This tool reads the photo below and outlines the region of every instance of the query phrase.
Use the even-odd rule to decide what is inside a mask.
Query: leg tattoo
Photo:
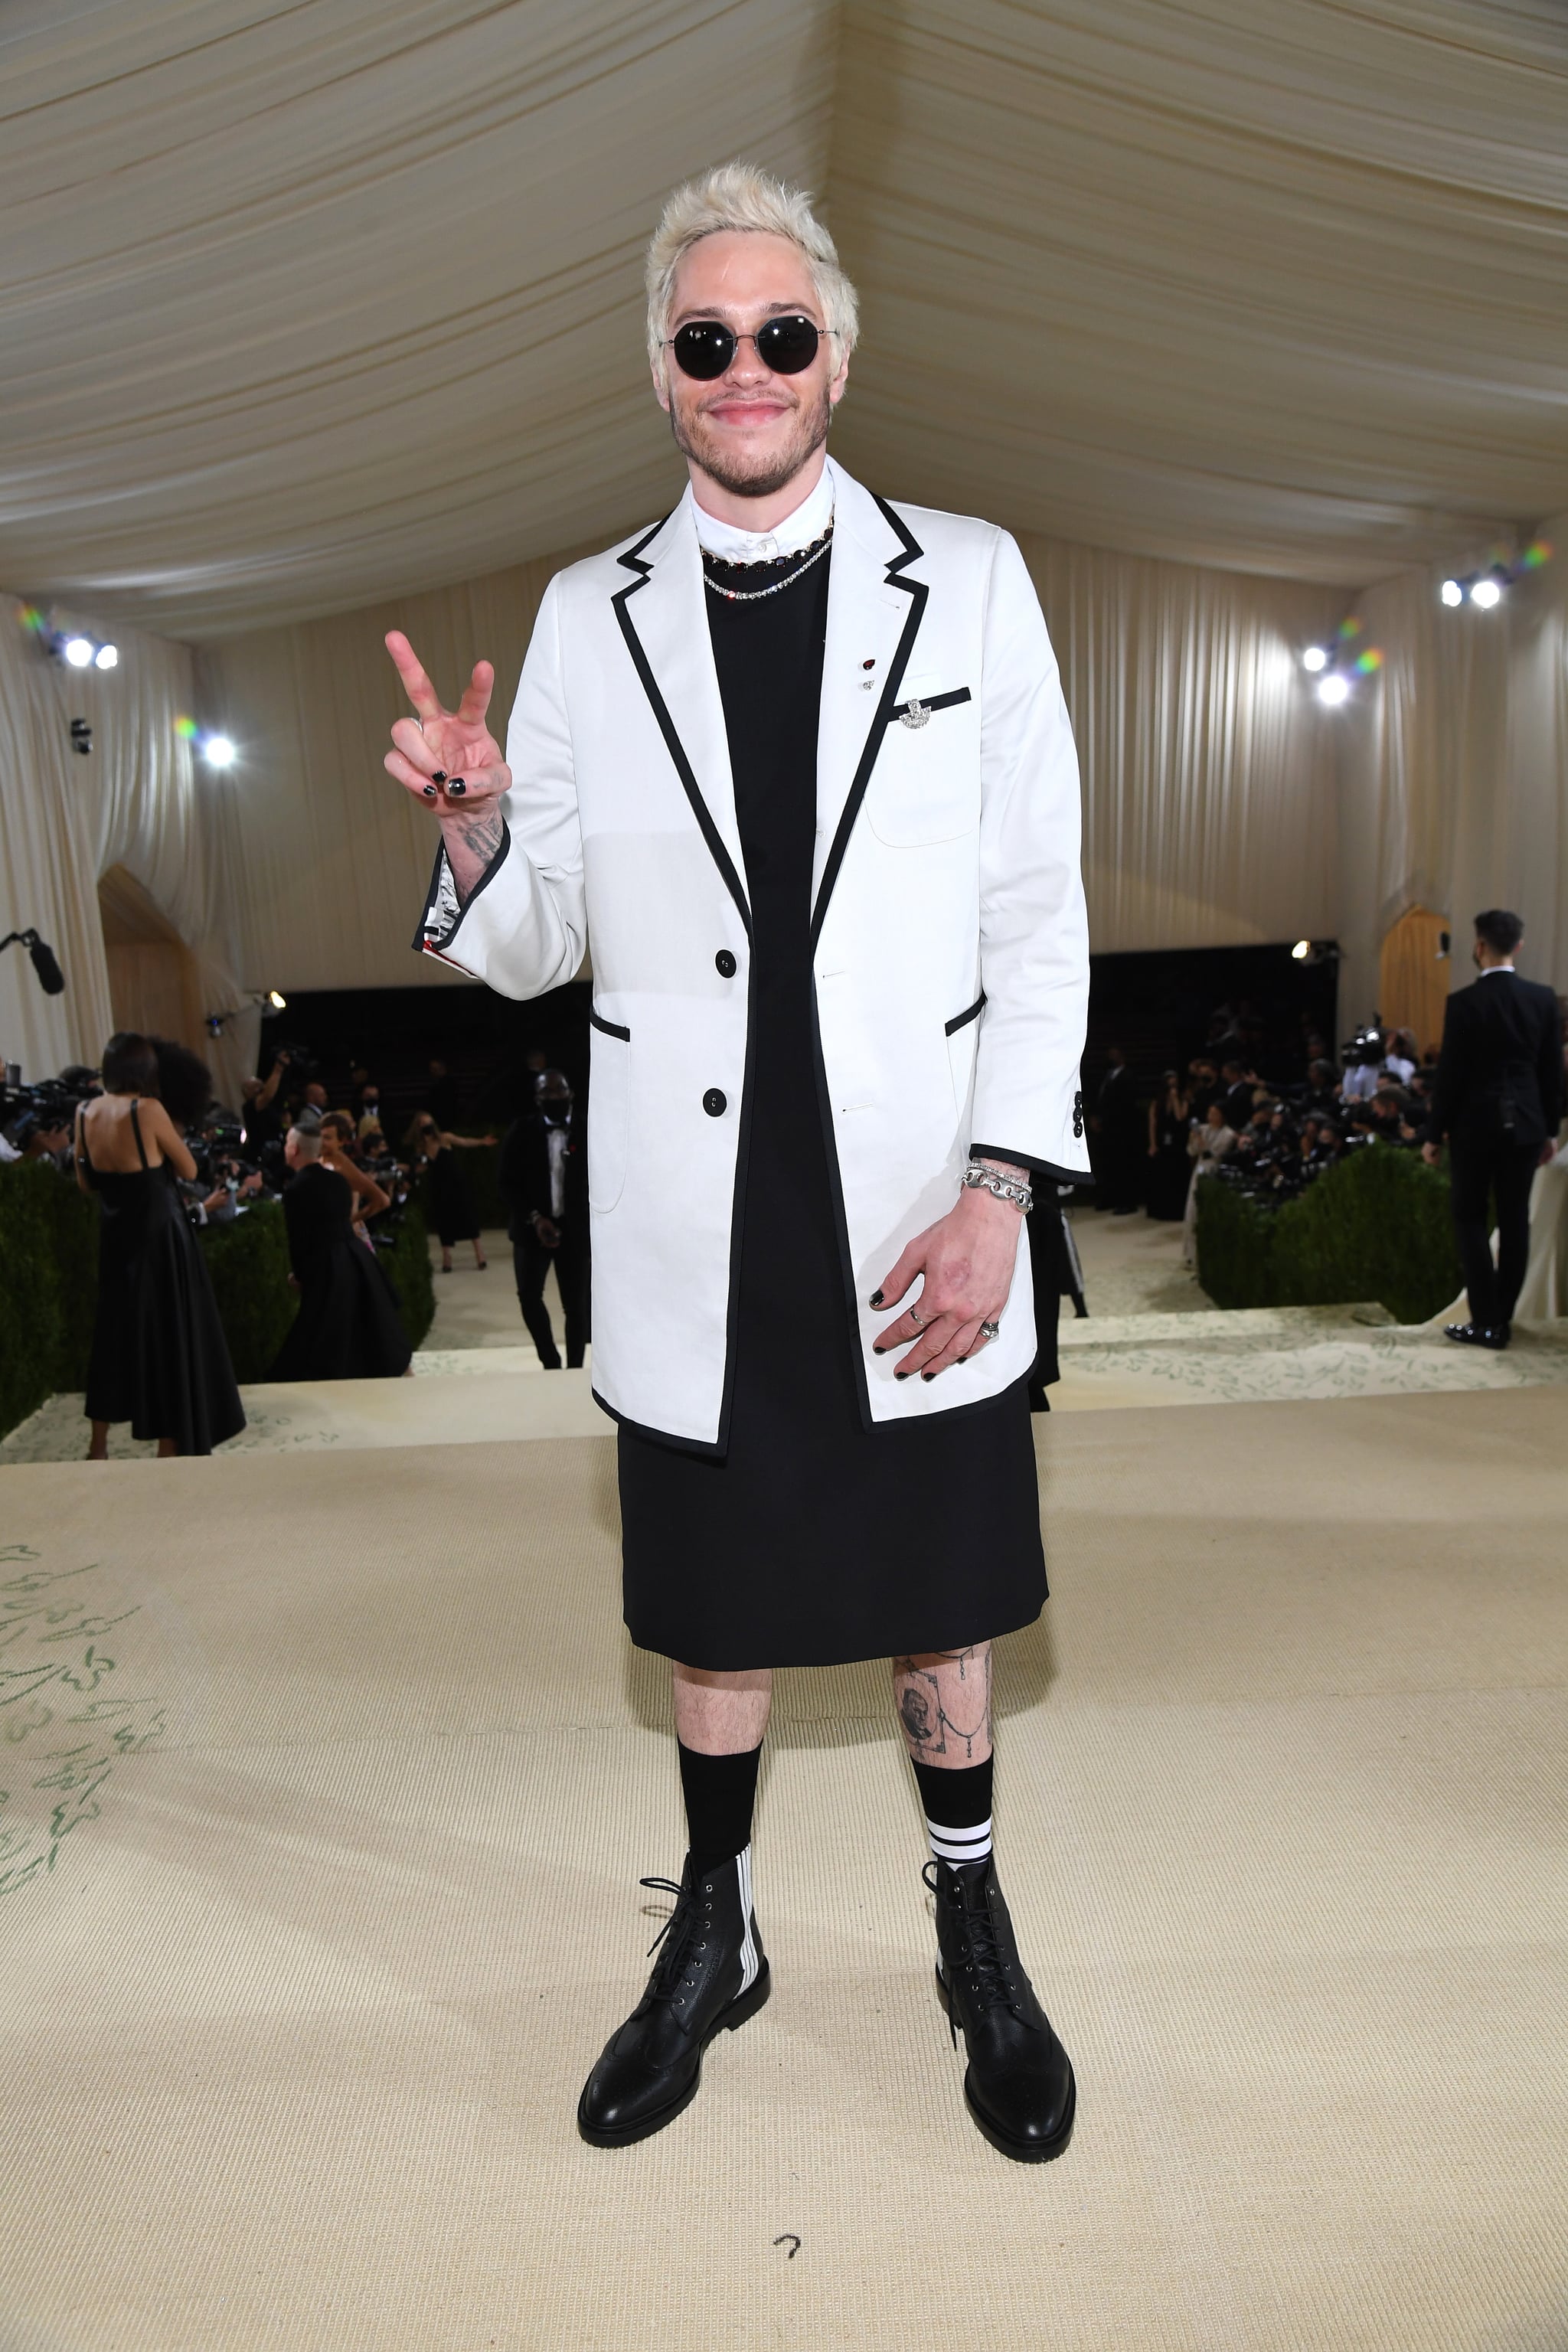
[[[924,1763],[944,1759],[955,1766],[982,1762],[991,1754],[991,1645],[988,1642],[957,1652],[900,1657],[893,1661],[896,1700],[901,1726],[911,1756]]]

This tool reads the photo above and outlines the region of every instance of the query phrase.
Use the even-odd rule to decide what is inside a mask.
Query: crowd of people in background
[[[234,1224],[260,1204],[281,1204],[296,1312],[269,1379],[308,1381],[406,1375],[411,1354],[388,1262],[407,1202],[417,1197],[448,1276],[465,1244],[478,1271],[487,1270],[480,1212],[464,1161],[499,1136],[462,1131],[459,1091],[448,1065],[435,1057],[411,1088],[416,1108],[390,1137],[382,1087],[363,1066],[331,1088],[308,1050],[282,1046],[266,1057],[265,1074],[245,1079],[237,1110],[215,1102],[211,1070],[199,1055],[174,1041],[123,1033],[108,1041],[100,1069],[74,1067],[39,1087],[7,1088],[0,1113],[0,1162],[41,1161],[96,1197],[101,1213],[100,1286],[86,1409],[92,1425],[89,1458],[106,1459],[109,1428],[123,1422],[165,1454],[205,1454],[246,1425],[196,1229]],[[565,1362],[582,1365],[589,1339],[589,1270],[584,1119],[570,1081],[534,1047],[520,1074],[523,1110],[508,1133],[498,1166],[522,1322],[547,1370],[562,1366],[544,1293],[553,1265],[565,1321]]]
[[[1098,1201],[1113,1213],[1184,1223],[1188,1262],[1192,1261],[1198,1185],[1203,1177],[1222,1173],[1257,1199],[1275,1204],[1297,1196],[1349,1152],[1376,1139],[1404,1150],[1419,1150],[1426,1133],[1437,1057],[1436,1045],[1421,1048],[1409,1030],[1373,1024],[1349,1041],[1338,1060],[1320,1034],[1309,1033],[1294,1079],[1263,1075],[1256,1064],[1266,1056],[1247,1048],[1247,1008],[1225,1006],[1213,1018],[1222,1040],[1177,1067],[1166,1067],[1154,1087],[1138,1083],[1122,1046],[1111,1045],[1089,1123]]]

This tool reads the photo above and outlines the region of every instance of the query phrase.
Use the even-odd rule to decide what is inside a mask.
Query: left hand
[[[1421,1155],[1426,1165],[1434,1167],[1437,1165],[1440,1155],[1440,1148],[1436,1142],[1426,1141],[1421,1146]]]
[[[923,1279],[916,1307],[900,1314],[873,1345],[878,1355],[903,1346],[910,1349],[894,1370],[900,1379],[917,1370],[930,1379],[987,1343],[979,1333],[982,1321],[998,1319],[1008,1300],[1016,1265],[1021,1212],[1014,1205],[982,1189],[965,1188],[947,1215],[911,1240],[872,1298],[873,1307],[903,1299],[918,1274]]]

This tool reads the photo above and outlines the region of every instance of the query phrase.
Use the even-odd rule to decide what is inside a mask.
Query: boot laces
[[[647,1991],[654,1999],[679,2000],[689,1981],[685,1973],[699,1923],[696,1882],[689,1886],[659,1876],[646,1876],[638,1884],[651,1891],[666,1893],[676,1898],[675,1907],[649,1948],[647,1957],[659,1956]]]
[[[945,1899],[957,1914],[960,1924],[960,1958],[969,1980],[969,2000],[977,2015],[995,2007],[1005,2007],[1022,2015],[1016,1979],[1008,1975],[1009,1957],[1003,1948],[1000,1927],[988,1901],[973,1904],[963,1899],[963,1882],[952,1872],[952,1888],[944,1897],[941,1882],[941,1866],[931,1860],[924,1867],[921,1876],[939,1902]],[[957,2028],[953,2001],[948,2003],[951,2037],[957,2047]]]

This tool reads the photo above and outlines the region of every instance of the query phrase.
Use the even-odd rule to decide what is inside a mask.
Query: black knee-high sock
[[[691,1864],[694,1875],[742,1853],[750,1843],[762,1744],[749,1751],[721,1755],[704,1754],[678,1742],[681,1781],[688,1820]]]
[[[925,1813],[933,1857],[940,1863],[955,1867],[984,1862],[992,1851],[993,1759],[950,1770],[910,1759]]]

